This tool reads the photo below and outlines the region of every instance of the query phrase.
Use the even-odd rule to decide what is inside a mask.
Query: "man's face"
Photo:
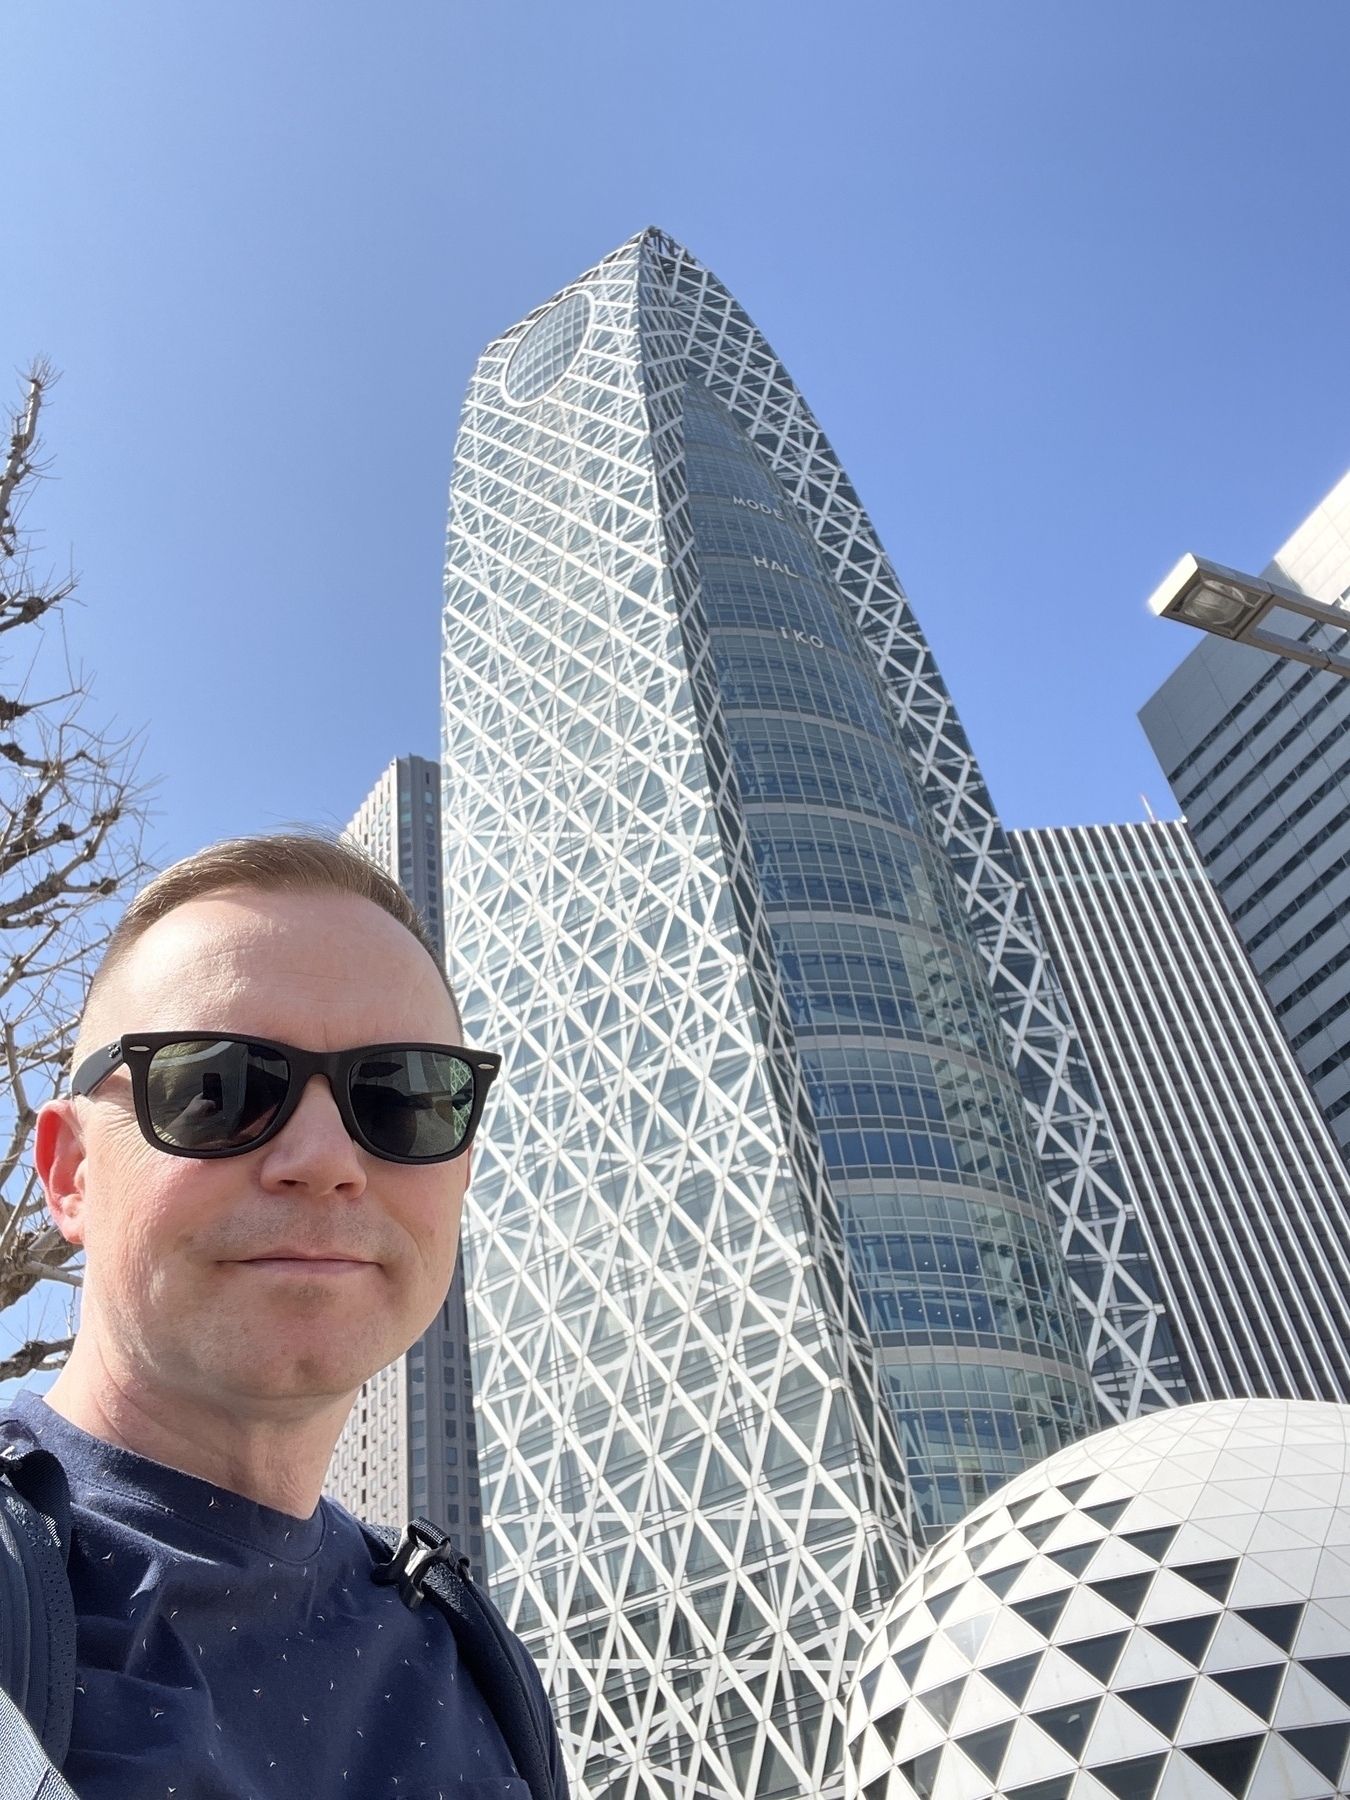
[[[349,1139],[324,1078],[311,1080],[296,1112],[276,1138],[245,1156],[201,1161],[165,1154],[144,1141],[135,1119],[129,1074],[122,1067],[88,1099],[54,1102],[39,1125],[39,1163],[58,1225],[87,1251],[83,1319],[126,1378],[166,1384],[225,1407],[341,1397],[408,1347],[436,1316],[453,1271],[469,1157],[423,1167],[381,1162]],[[251,1035],[322,1052],[393,1041],[458,1043],[455,1009],[431,960],[406,930],[368,900],[331,894],[285,896],[234,891],[193,901],[154,924],[99,987],[81,1030],[80,1055],[131,1032],[174,1031]]]

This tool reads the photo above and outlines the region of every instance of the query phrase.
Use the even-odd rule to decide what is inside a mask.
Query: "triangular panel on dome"
[[[1267,1724],[1271,1720],[1287,1664],[1281,1662],[1223,1670],[1210,1670],[1210,1678]]]
[[[1027,1712],[1036,1712],[1095,1698],[1102,1692],[1101,1684],[1078,1663],[1052,1648],[1044,1656],[1022,1704]]]
[[[1098,1697],[1028,1714],[1029,1718],[1044,1731],[1069,1755],[1076,1757],[1081,1755],[1101,1702]]]
[[[1110,1681],[1130,1636],[1129,1631],[1121,1630],[1094,1637],[1059,1643],[1058,1649],[1087,1672],[1105,1684]]]
[[[1343,1652],[1350,1641],[1350,1629],[1347,1625],[1346,1614],[1350,1609],[1343,1605],[1318,1599],[1309,1602],[1304,1612],[1294,1649],[1299,1660],[1335,1655]]]
[[[895,1707],[875,1720],[874,1727],[887,1752],[893,1754],[898,1740],[907,1705],[902,1704]]]
[[[1284,1651],[1291,1650],[1305,1610],[1303,1603],[1286,1603],[1284,1604],[1237,1608],[1234,1615]]]
[[[1174,1738],[1182,1716],[1195,1684],[1193,1678],[1118,1690],[1118,1697],[1163,1735],[1170,1739]]]
[[[1016,1721],[1000,1773],[1000,1788],[1006,1793],[1012,1789],[1072,1773],[1078,1761],[1022,1715]]]
[[[1064,1642],[1110,1634],[1127,1627],[1128,1619],[1116,1605],[1095,1591],[1092,1585],[1083,1582],[1074,1590],[1054,1633],[1055,1641]]]
[[[1154,1582],[1155,1575],[1152,1569],[1134,1574],[1103,1580],[1095,1580],[1087,1584],[1090,1589],[1131,1620],[1137,1618]]]
[[[1070,1773],[1016,1787],[1003,1789],[1004,1800],[1070,1800],[1075,1777]]]
[[[1117,1695],[1109,1693],[1104,1696],[1082,1757],[1084,1764],[1112,1763],[1165,1749],[1170,1739],[1139,1712],[1129,1706]]]
[[[956,1744],[990,1782],[996,1782],[1013,1728],[1013,1721],[1003,1723],[955,1739]]]
[[[981,1674],[1015,1705],[1021,1705],[1045,1652],[1037,1652],[991,1666],[982,1667]]]
[[[945,1731],[950,1728],[967,1679],[964,1675],[938,1687],[920,1692],[916,1698],[919,1702]]]
[[[1267,1737],[1248,1791],[1247,1800],[1334,1800],[1328,1780],[1277,1733]]]
[[[1299,1656],[1298,1664],[1343,1703],[1350,1703],[1350,1653],[1332,1656],[1310,1657]]]
[[[932,1639],[929,1635],[894,1653],[893,1660],[895,1666],[906,1683],[912,1688],[917,1674]],[[865,1696],[870,1700],[871,1694]]]
[[[1006,1598],[1013,1585],[1029,1565],[1028,1559],[1024,1559],[1001,1565],[992,1569],[981,1569],[979,1578],[990,1591],[1000,1598]]]
[[[1237,1558],[1231,1558],[1181,1566],[1171,1565],[1172,1573],[1186,1580],[1213,1600],[1221,1604],[1228,1599],[1238,1567]]]
[[[1209,1679],[1200,1679],[1194,1688],[1186,1714],[1176,1737],[1181,1744],[1212,1741],[1224,1737],[1240,1738],[1252,1734],[1265,1722],[1233,1694]]]
[[[1243,1800],[1264,1741],[1264,1736],[1249,1736],[1240,1738],[1226,1738],[1212,1742],[1183,1746],[1184,1754],[1237,1800]]]
[[[1050,1638],[1063,1612],[1073,1590],[1064,1588],[1040,1595],[1030,1600],[1014,1603],[1011,1609],[1023,1620],[1046,1638]]]
[[[1197,1667],[1202,1663],[1219,1621],[1221,1615],[1214,1613],[1149,1624],[1146,1629],[1161,1642]]]
[[[1224,1612],[1205,1656],[1205,1667],[1210,1672],[1263,1665],[1271,1661],[1273,1646],[1271,1641],[1232,1612]]]
[[[1109,1531],[1117,1524],[1131,1502],[1127,1499],[1120,1499],[1095,1504],[1081,1509],[1084,1516]]]
[[[1100,1781],[1116,1800],[1153,1800],[1167,1761],[1166,1753],[1155,1753],[1116,1762],[1094,1765],[1088,1771],[1095,1780]]]
[[[1350,1744],[1350,1722],[1337,1724],[1298,1728],[1282,1731],[1281,1736],[1322,1775],[1334,1785],[1339,1786],[1345,1765],[1347,1748]]]
[[[1338,1696],[1312,1674],[1294,1662],[1287,1669],[1277,1704],[1273,1723],[1280,1730],[1307,1725],[1341,1722],[1350,1718],[1350,1704]]]
[[[1075,1544],[1062,1549],[1049,1550],[1047,1554],[1050,1561],[1066,1573],[1076,1577],[1083,1575],[1098,1553],[1102,1540],[1094,1540]]]
[[[983,1672],[976,1672],[969,1677],[953,1729],[958,1736],[1002,1723],[1010,1717],[1015,1706],[998,1686],[988,1681]]]
[[[969,1660],[975,1661],[997,1615],[996,1611],[990,1609],[946,1626],[946,1636]]]
[[[1121,1541],[1129,1545],[1154,1562],[1161,1562],[1175,1539],[1180,1528],[1176,1523],[1129,1532],[1123,1535]]]

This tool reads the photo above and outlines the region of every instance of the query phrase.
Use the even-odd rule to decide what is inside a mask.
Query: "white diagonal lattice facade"
[[[1100,1403],[1110,1418],[1123,1419],[1188,1398],[1153,1272],[1145,1231],[1131,1207],[1115,1160],[1104,1111],[1009,845],[936,664],[886,554],[831,447],[781,363],[733,297],[680,246],[654,232],[648,239],[682,328],[679,350],[762,450],[816,538],[827,566],[850,601],[894,703],[922,794],[956,874],[973,938],[984,958],[1014,1067],[1030,1112],[1046,1185],[1056,1207],[1087,1357]]]
[[[450,531],[443,686],[448,937],[472,1039],[506,1052],[502,1083],[480,1139],[466,1227],[496,1594],[544,1662],[579,1788],[589,1797],[836,1794],[841,1780],[838,1693],[869,1612],[907,1554],[907,1492],[876,1358],[929,1516],[940,1517],[1091,1426],[1094,1411],[1064,1269],[987,985],[884,689],[820,524],[695,343],[733,302],[668,240],[644,233],[487,349],[471,382],[458,445]],[[787,381],[749,323],[737,355],[741,381]]]
[[[579,1792],[593,1796],[836,1792],[841,1780],[839,1690],[871,1613],[909,1555],[901,1472],[815,1148],[792,1110],[784,1053],[762,1021],[695,712],[657,501],[654,435],[641,346],[640,246],[608,260],[552,311],[546,337],[518,329],[484,354],[465,404],[452,502],[444,675],[444,801],[451,956],[473,1041],[504,1048],[502,1094],[479,1139],[467,1230],[495,1593],[546,1669]]]

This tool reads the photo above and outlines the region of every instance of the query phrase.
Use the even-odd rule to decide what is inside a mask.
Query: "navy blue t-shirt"
[[[448,1623],[432,1605],[410,1612],[394,1589],[371,1581],[373,1558],[356,1520],[326,1498],[309,1520],[300,1520],[100,1441],[70,1424],[36,1396],[20,1395],[10,1410],[61,1461],[74,1503],[69,1569],[77,1619],[77,1681],[71,1749],[62,1771],[81,1800],[407,1800],[530,1800],[497,1725],[459,1657]]]

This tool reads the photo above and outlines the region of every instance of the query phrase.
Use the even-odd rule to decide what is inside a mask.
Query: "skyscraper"
[[[1350,1399],[1350,1174],[1183,822],[1014,832],[1012,840],[1028,867],[1040,916],[1107,1108],[1120,1160],[1151,1233],[1177,1336],[1196,1398]]]
[[[1199,853],[1250,956],[1281,1025],[1344,1152],[1350,1145],[1350,681],[1206,634],[1140,711],[1141,722],[1192,831]],[[1270,575],[1325,602],[1350,601],[1350,475],[1345,477],[1292,535],[1269,566]],[[1350,612],[1346,632],[1296,619],[1291,630],[1311,644],[1343,651],[1350,638]]]
[[[462,1253],[448,1294],[436,1320],[409,1351],[363,1384],[334,1451],[324,1491],[369,1522],[400,1526],[412,1517],[428,1517],[448,1531],[456,1548],[468,1556],[475,1580],[484,1576],[480,1489]],[[398,880],[413,901],[442,958],[440,765],[411,755],[390,764],[349,825],[345,834]]]
[[[961,738],[880,547],[828,445],[766,342],[715,279],[661,233],[643,233],[489,347],[477,366],[463,413],[451,506],[443,679],[447,900],[472,1039],[507,1055],[470,1189],[468,1234],[496,1595],[544,1660],[584,1793],[619,1795],[833,1793],[839,1778],[837,1684],[867,1613],[906,1550],[895,1419],[921,1513],[938,1522],[1098,1417],[1077,1334],[1083,1320],[1099,1397],[1122,1413],[1175,1397],[1179,1374],[1080,1053],[1072,1041],[1008,850],[968,760],[942,803],[925,791],[920,738],[941,784],[952,780]],[[1008,1049],[1023,1063],[1059,1207],[1051,1212]],[[1002,992],[991,999],[981,960],[1008,950]]]

